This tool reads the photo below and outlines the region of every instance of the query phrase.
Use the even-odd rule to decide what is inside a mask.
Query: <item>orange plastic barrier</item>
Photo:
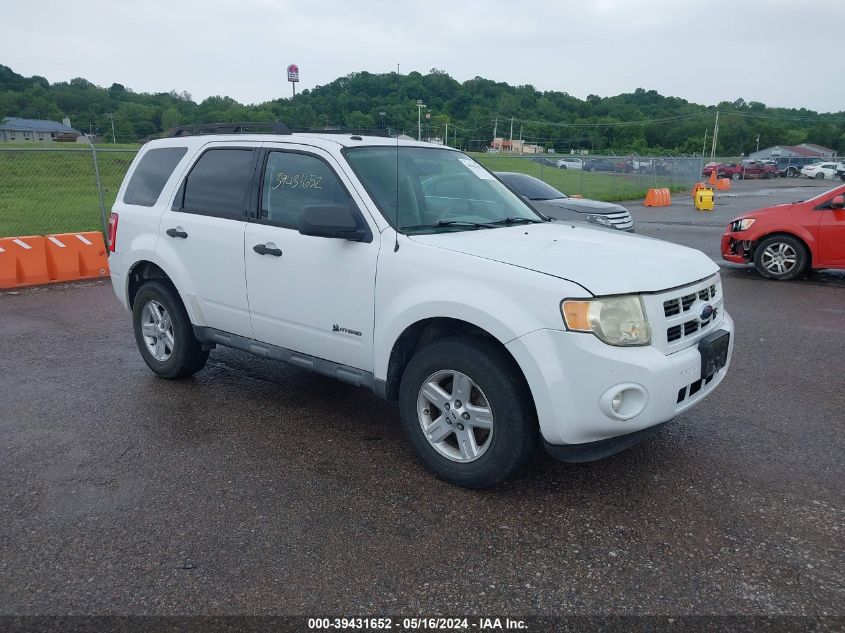
[[[709,184],[713,185],[717,184],[717,172],[715,168],[711,171],[709,179]]]
[[[107,255],[102,234],[98,232],[86,232],[44,236],[35,236],[0,238],[0,289],[7,289],[53,282],[104,277],[109,275]]]
[[[668,188],[656,188],[654,189],[649,189],[644,202],[644,206],[652,207],[667,206],[671,205],[671,195]]]
[[[108,275],[108,262],[102,234],[98,232],[87,232],[52,235],[46,236],[45,240],[48,270],[51,281],[67,281],[79,279],[87,279],[103,277]]]
[[[731,190],[731,182],[729,178],[719,178],[716,182],[716,190]]]
[[[46,260],[46,252],[44,236],[25,236],[12,238],[0,238],[0,289],[5,289],[49,282]]]
[[[707,188],[705,183],[703,182],[696,182],[693,186],[691,193],[693,198],[695,198],[697,191],[701,189],[705,189]]]

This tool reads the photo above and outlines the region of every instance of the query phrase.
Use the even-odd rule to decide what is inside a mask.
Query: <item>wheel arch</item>
[[[405,368],[415,353],[430,343],[448,336],[464,336],[468,338],[477,337],[503,350],[511,363],[529,396],[532,406],[535,406],[534,399],[524,372],[510,351],[501,340],[485,329],[468,321],[450,317],[431,317],[419,320],[406,327],[394,342],[389,356],[383,395],[388,400],[398,400],[401,381]]]
[[[130,311],[134,304],[134,300],[140,288],[146,281],[154,279],[163,281],[173,287],[178,292],[174,283],[168,274],[156,263],[146,259],[142,259],[134,263],[127,274],[127,298]]]

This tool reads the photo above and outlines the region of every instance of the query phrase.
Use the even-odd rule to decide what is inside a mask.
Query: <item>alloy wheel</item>
[[[459,463],[468,463],[479,459],[490,446],[494,428],[494,417],[489,401],[478,385],[467,375],[454,370],[441,370],[429,376],[423,383],[419,391],[417,402],[418,419],[424,435],[432,447],[446,458]]]
[[[144,306],[141,313],[141,327],[143,338],[148,350],[155,360],[162,362],[167,361],[171,356],[175,347],[175,342],[172,319],[162,304],[154,300],[150,300]]]
[[[781,242],[771,244],[764,249],[762,256],[762,266],[769,272],[775,275],[782,275],[791,271],[797,263],[798,257],[794,248],[788,244]]]

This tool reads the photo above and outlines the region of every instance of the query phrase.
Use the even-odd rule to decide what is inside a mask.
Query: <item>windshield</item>
[[[477,162],[460,152],[444,149],[401,146],[372,146],[347,149],[345,153],[348,161],[390,225],[405,233],[425,233],[493,228],[518,223],[541,222],[541,217]]]
[[[535,177],[526,174],[510,173],[498,173],[496,174],[519,194],[535,201],[556,199],[568,197],[565,194]]]

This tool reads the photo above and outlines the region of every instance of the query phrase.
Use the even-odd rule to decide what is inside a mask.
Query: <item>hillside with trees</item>
[[[761,148],[776,144],[817,143],[845,153],[845,112],[822,114],[805,109],[770,108],[762,103],[740,99],[708,107],[643,89],[611,97],[588,96],[585,101],[559,91],[540,91],[529,85],[515,86],[478,77],[460,83],[441,70],[433,69],[427,74],[354,73],[289,98],[282,98],[255,105],[244,105],[227,96],[212,96],[198,103],[186,92],[137,93],[117,82],[105,89],[81,78],[51,84],[41,76],[24,77],[5,66],[0,66],[0,115],[61,121],[67,115],[80,132],[93,132],[111,141],[111,115],[118,143],[147,139],[180,124],[229,121],[282,121],[294,129],[340,128],[363,132],[374,130],[397,131],[417,136],[417,99],[426,103],[423,137],[443,137],[448,122],[449,144],[477,151],[488,145],[495,131],[500,136],[519,138],[561,151],[578,150],[649,153],[702,154],[705,131],[711,135],[717,108],[720,114],[718,155],[738,155],[755,150],[758,135]]]

